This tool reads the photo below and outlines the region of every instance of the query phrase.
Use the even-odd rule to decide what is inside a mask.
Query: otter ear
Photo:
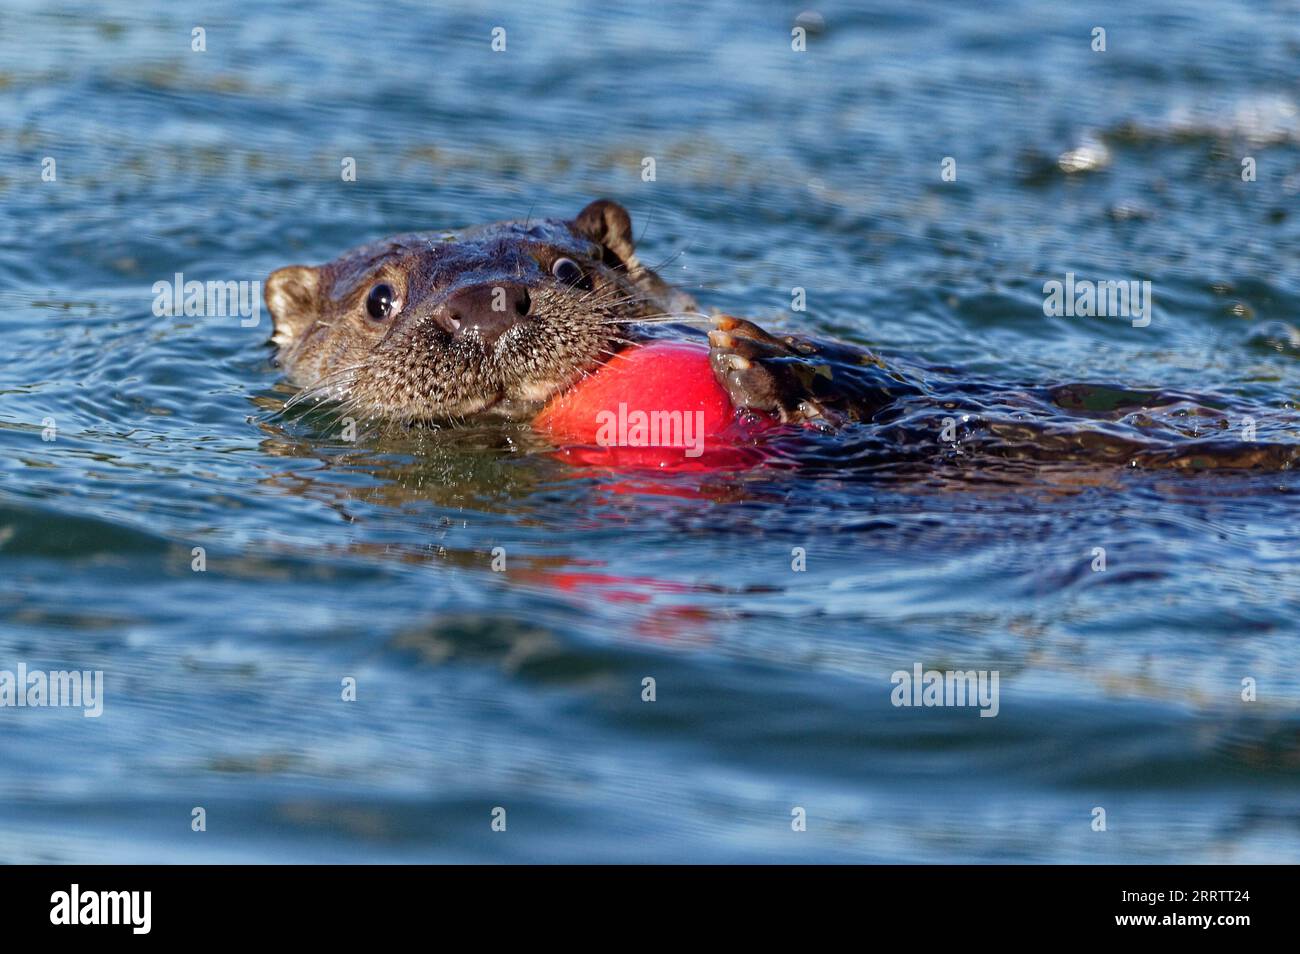
[[[317,297],[319,282],[319,269],[296,265],[278,269],[268,277],[264,290],[265,301],[273,317],[274,331],[272,341],[281,347],[286,347],[315,320],[319,312]]]
[[[627,277],[648,295],[659,301],[664,309],[686,312],[698,311],[698,306],[689,294],[673,288],[649,268],[643,266],[635,256],[631,219],[626,209],[612,200],[599,199],[586,206],[571,223],[576,233],[600,244],[604,264],[610,268],[623,269]]]
[[[639,266],[634,254],[635,247],[630,216],[625,208],[612,200],[599,199],[586,206],[573,221],[573,226],[578,233],[600,244],[605,251],[604,262],[611,267],[625,266],[630,271],[636,270]]]

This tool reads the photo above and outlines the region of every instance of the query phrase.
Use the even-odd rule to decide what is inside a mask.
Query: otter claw
[[[788,343],[772,335],[755,324],[747,320],[724,314],[719,314],[712,318],[713,325],[723,332],[730,332],[733,336],[776,349],[783,353],[789,353],[790,349]]]
[[[747,371],[752,368],[752,362],[745,357],[735,354],[723,354],[718,357],[717,362],[720,367],[725,370]]]
[[[774,342],[746,335],[739,336],[723,331],[710,331],[709,338],[711,347],[739,355],[752,360],[788,357],[794,354],[789,348]]]

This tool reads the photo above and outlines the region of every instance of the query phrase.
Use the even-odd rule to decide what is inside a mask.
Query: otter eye
[[[585,290],[591,290],[592,286],[590,279],[585,275],[580,267],[570,258],[558,258],[552,266],[552,273],[562,284],[579,287]]]
[[[395,294],[391,286],[385,283],[380,283],[373,287],[369,293],[366,302],[366,309],[371,318],[381,321],[389,317],[394,309]]]

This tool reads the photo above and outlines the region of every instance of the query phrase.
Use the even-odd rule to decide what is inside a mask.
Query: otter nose
[[[442,306],[443,315],[454,337],[458,339],[476,336],[485,347],[491,347],[507,331],[527,316],[531,309],[531,300],[527,288],[521,285],[489,284],[467,287],[452,294]]]

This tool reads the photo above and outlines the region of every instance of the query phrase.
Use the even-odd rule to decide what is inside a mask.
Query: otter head
[[[319,267],[291,266],[274,271],[265,285],[265,299],[273,316],[278,359],[292,383],[307,388],[314,398],[343,401],[351,411],[375,418],[439,421],[485,412],[523,417],[598,365],[627,341],[629,323],[653,313],[694,306],[636,260],[629,213],[615,202],[598,199],[572,219],[499,223],[459,233],[410,234],[363,246]]]

